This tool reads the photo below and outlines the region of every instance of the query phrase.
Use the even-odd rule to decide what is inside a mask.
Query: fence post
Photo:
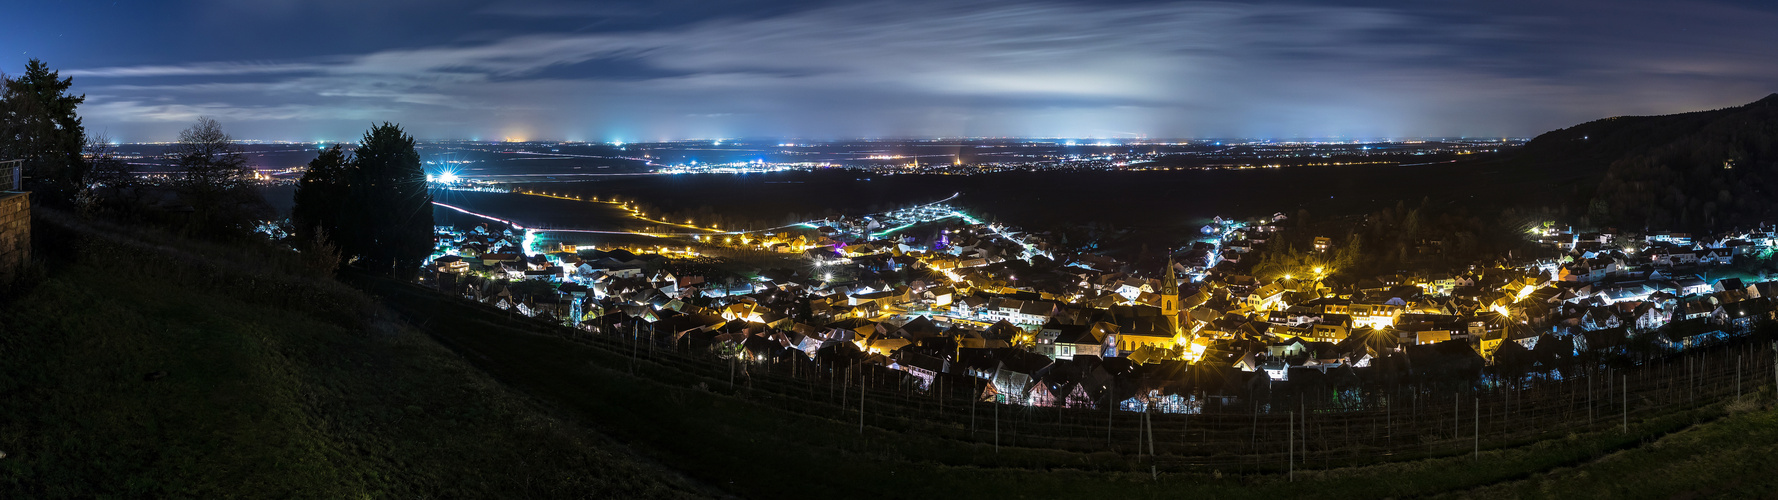
[[[1145,418],[1147,429],[1149,450],[1151,461],[1157,454],[1154,443],[1154,425],[1152,421],[1152,416],[1145,413]]]
[[[1144,453],[1144,446],[1143,442],[1146,430],[1146,421],[1147,415],[1145,406],[1143,414],[1139,415],[1138,420],[1138,430],[1137,441],[1138,460],[1139,462]]]

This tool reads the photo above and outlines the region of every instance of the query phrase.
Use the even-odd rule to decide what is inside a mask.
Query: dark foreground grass
[[[710,494],[661,468],[643,463],[585,427],[553,416],[485,375],[420,333],[357,309],[327,316],[262,301],[237,291],[194,288],[166,269],[117,269],[96,264],[75,247],[75,257],[51,265],[46,278],[0,305],[0,453],[0,498],[445,498],[684,497]],[[339,303],[371,302],[347,289]],[[287,279],[268,274],[249,281]]]
[[[1143,462],[1111,454],[994,447],[870,428],[860,435],[856,422],[811,417],[748,401],[747,396],[726,394],[726,384],[653,368],[643,361],[640,378],[629,374],[629,356],[544,334],[536,326],[511,322],[499,314],[403,285],[386,283],[374,285],[385,301],[408,314],[431,319],[426,330],[505,382],[556,403],[608,433],[653,453],[659,462],[746,497],[1039,498],[1157,498],[1189,493],[1217,498],[1353,498],[1414,497],[1508,485],[1558,469],[1605,470],[1659,482],[1665,489],[1636,489],[1617,496],[1641,496],[1642,492],[1698,490],[1711,476],[1641,473],[1666,466],[1667,457],[1636,462],[1623,470],[1606,469],[1602,458],[1620,456],[1664,436],[1685,436],[1717,428],[1747,425],[1746,418],[1771,418],[1769,412],[1743,413],[1724,419],[1721,404],[1630,423],[1628,433],[1611,430],[1537,442],[1531,445],[1483,452],[1479,460],[1463,456],[1314,471],[1299,471],[1294,482],[1282,474],[1238,476],[1211,470],[1172,471],[1152,477]],[[1778,434],[1753,435],[1747,453],[1778,443]],[[1539,496],[1541,489],[1481,490],[1482,495]],[[1740,483],[1749,487],[1778,487],[1778,479],[1749,475]]]
[[[1778,413],[1758,401],[1771,402],[1771,390],[1758,395],[1746,397],[1727,417],[1666,436],[1643,446],[1612,454],[1582,466],[1559,468],[1524,479],[1467,492],[1464,496],[1503,498],[1771,498],[1778,495]]]

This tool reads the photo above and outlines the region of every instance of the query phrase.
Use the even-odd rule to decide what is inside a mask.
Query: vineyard
[[[1103,403],[1091,408],[1056,408],[998,404],[983,400],[984,380],[941,374],[927,391],[919,389],[922,381],[904,372],[850,360],[790,356],[774,362],[745,361],[708,352],[690,352],[642,328],[615,328],[605,335],[537,323],[524,329],[583,346],[585,362],[671,386],[711,392],[820,421],[853,426],[858,434],[881,433],[906,437],[894,445],[899,453],[948,463],[1041,469],[1060,468],[1149,473],[1281,474],[1441,457],[1466,457],[1594,432],[1620,436],[1614,446],[1626,446],[1689,426],[1707,415],[1702,409],[1752,395],[1778,381],[1772,347],[1747,341],[1718,345],[1660,359],[1629,369],[1611,370],[1572,366],[1514,383],[1397,385],[1353,391],[1301,393],[1282,388],[1254,394],[1195,394],[1195,414],[1110,410]],[[530,321],[473,303],[444,298],[418,288],[383,286],[378,293],[407,296],[387,301],[416,324],[456,315],[480,318],[464,324]]]

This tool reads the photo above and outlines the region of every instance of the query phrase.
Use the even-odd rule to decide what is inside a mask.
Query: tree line
[[[1608,118],[1546,133],[1529,142],[1514,161],[1555,171],[1568,170],[1588,174],[1591,189],[1577,194],[1568,204],[1584,215],[1586,225],[1635,231],[1666,230],[1716,231],[1774,220],[1778,207],[1768,202],[1778,190],[1778,94],[1744,106],[1674,115]]]
[[[292,245],[314,257],[317,266],[330,271],[342,260],[379,273],[411,278],[434,249],[431,197],[414,139],[392,122],[373,126],[353,152],[339,145],[320,150],[300,182],[291,221],[281,223],[264,197],[258,175],[236,141],[216,118],[200,117],[181,133],[169,153],[173,170],[158,176],[136,171],[120,159],[107,138],[88,135],[78,110],[87,96],[73,94],[73,79],[32,58],[19,76],[0,75],[0,160],[22,160],[22,188],[33,193],[33,204],[126,223],[157,225],[190,237],[233,242],[267,239],[261,228],[280,225],[289,236],[274,243]]]

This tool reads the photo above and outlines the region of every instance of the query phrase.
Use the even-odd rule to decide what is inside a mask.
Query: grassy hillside
[[[92,227],[50,215],[56,222],[40,225],[39,241],[50,243],[46,277],[11,295],[0,311],[0,475],[0,498],[216,498],[701,497],[700,491],[671,473],[639,462],[605,439],[514,394],[418,332],[381,317],[371,299],[336,283],[284,272],[302,267],[270,251],[194,244],[114,227]]]
[[[1536,474],[1532,477],[1466,492],[1463,496],[1497,498],[1756,498],[1771,496],[1778,481],[1770,473],[1778,468],[1778,413],[1754,403],[1760,398],[1770,402],[1770,391],[1756,398],[1750,397],[1740,404],[1728,405],[1729,416],[1676,433],[1635,448],[1612,454],[1577,467],[1566,467]]]

